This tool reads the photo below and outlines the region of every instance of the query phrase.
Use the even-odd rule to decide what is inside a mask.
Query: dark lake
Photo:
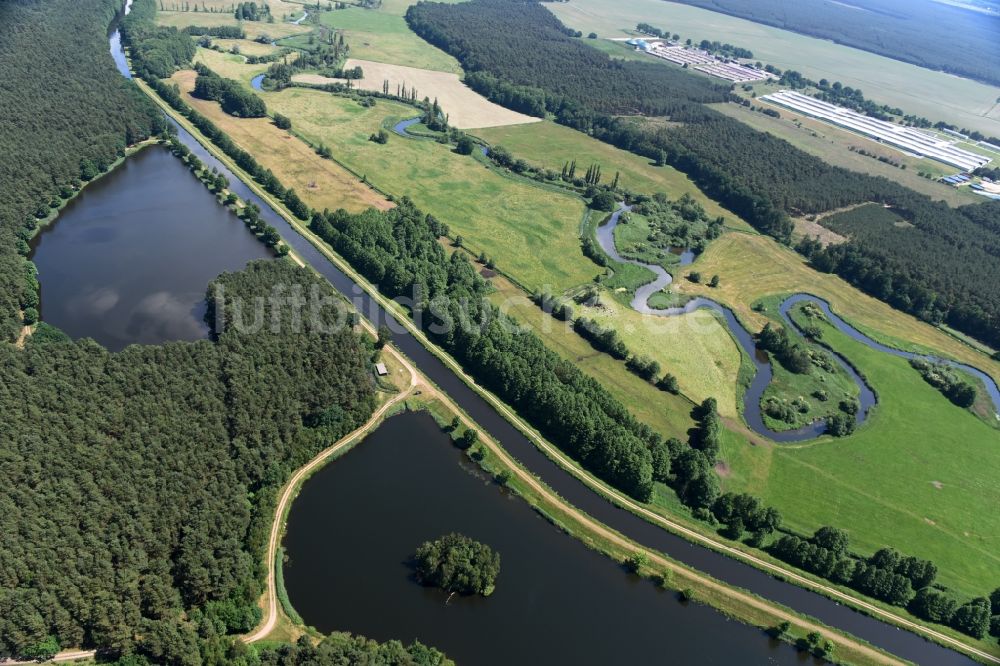
[[[390,419],[363,443],[310,478],[292,505],[284,544],[290,560],[285,566],[285,579],[291,602],[307,623],[324,632],[344,630],[379,639],[419,640],[442,650],[461,665],[556,664],[812,664],[814,660],[748,626],[730,620],[707,606],[677,601],[675,593],[661,591],[652,583],[627,574],[618,564],[558,530],[518,498],[501,490],[457,450],[426,413],[406,413]],[[420,543],[455,530],[494,547],[502,558],[496,590],[490,597],[453,597],[449,604],[445,593],[413,583],[406,561]]]
[[[132,343],[154,344],[174,340],[193,340],[206,337],[209,331],[204,321],[206,285],[221,272],[241,269],[250,260],[272,256],[272,252],[255,238],[235,215],[224,208],[182,162],[163,147],[152,146],[127,159],[119,168],[89,185],[66,207],[55,222],[40,232],[32,243],[32,256],[39,273],[42,319],[76,338],[91,337],[110,350],[118,350]]]

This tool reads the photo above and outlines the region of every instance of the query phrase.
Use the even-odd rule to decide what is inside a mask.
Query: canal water
[[[354,450],[322,469],[306,483],[291,508],[284,545],[289,558],[283,573],[291,601],[306,623],[324,632],[342,630],[380,639],[418,640],[439,648],[459,664],[500,665],[519,663],[556,664],[783,664],[814,663],[813,658],[698,603],[680,603],[675,592],[663,591],[554,527],[519,498],[499,488],[456,448],[428,414],[420,412],[394,416]],[[407,560],[421,542],[456,531],[492,546],[501,556],[501,567],[495,591],[489,598],[452,596],[414,582]]]
[[[241,269],[250,260],[274,256],[233,213],[223,207],[182,162],[161,146],[151,146],[131,157],[113,171],[87,186],[62,212],[54,223],[43,229],[32,241],[31,260],[37,265],[40,284],[40,313],[43,321],[56,326],[74,338],[90,337],[115,352],[132,343],[157,344],[174,340],[194,340],[207,337],[209,330],[204,320],[206,285],[221,272]]]
[[[186,131],[178,128],[178,137],[210,167],[215,166],[231,181],[230,189],[244,199],[261,207],[261,218],[273,226],[301,257],[330,281],[333,286],[353,301],[362,314],[377,323],[387,323],[392,333],[392,340],[414,363],[516,458],[569,502],[595,518],[650,548],[660,551],[728,583],[747,589],[849,632],[915,663],[945,666],[975,664],[973,660],[952,650],[930,643],[916,634],[900,630],[798,586],[774,578],[748,565],[685,540],[614,505],[593,491],[549,459],[518,430],[429,351],[307,240],[290,227],[287,222],[213,157]],[[707,639],[710,643],[727,641],[729,628],[738,626],[727,623],[725,631]],[[669,640],[662,640],[664,661],[669,660],[674,646]],[[359,607],[365,603],[364,596],[353,600]],[[304,598],[300,610],[309,613]],[[123,191],[120,196],[127,199],[131,194]],[[340,543],[337,547],[344,548],[352,545]],[[588,581],[580,581],[581,591]]]

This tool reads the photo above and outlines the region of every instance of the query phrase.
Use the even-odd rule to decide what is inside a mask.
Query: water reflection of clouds
[[[132,308],[128,316],[125,330],[129,338],[135,340],[192,339],[203,337],[206,326],[193,314],[198,308],[193,308],[203,297],[199,294],[176,294],[166,291],[158,291],[145,296]]]
[[[121,299],[118,290],[107,287],[91,288],[86,288],[79,298],[74,300],[68,309],[73,315],[104,315],[114,308]]]

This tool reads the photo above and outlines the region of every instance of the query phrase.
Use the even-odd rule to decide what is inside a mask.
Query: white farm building
[[[955,146],[952,142],[930,133],[880,120],[790,90],[783,90],[757,99],[799,112],[864,135],[905,152],[936,160],[968,172],[990,163],[990,158]]]

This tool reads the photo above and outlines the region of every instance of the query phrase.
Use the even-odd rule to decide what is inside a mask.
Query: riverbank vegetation
[[[927,383],[936,388],[953,403],[962,408],[969,408],[976,402],[977,392],[975,386],[959,376],[957,372],[944,364],[930,362],[923,359],[912,359],[911,364],[921,375]]]
[[[779,320],[766,324],[757,336],[757,347],[769,352],[772,360],[773,378],[760,399],[766,426],[778,431],[797,428],[819,420],[828,421],[827,432],[836,436],[846,436],[855,430],[855,417],[859,409],[859,388],[847,371],[834,359],[830,351],[822,346],[822,329],[816,323],[826,320],[824,314],[810,302],[793,306],[788,315],[805,334]],[[772,298],[755,304],[761,311],[777,316],[780,298]]]
[[[809,534],[824,524],[848,529],[855,551],[873,553],[886,544],[885,534],[892,534],[891,545],[905,552],[934,562],[939,569],[938,582],[957,596],[975,597],[995,585],[994,573],[998,564],[987,537],[997,519],[989,506],[997,501],[996,493],[987,490],[990,476],[1000,467],[995,431],[970,412],[958,410],[930,386],[922,382],[906,360],[873,350],[839,332],[825,321],[810,320],[821,332],[822,341],[863,371],[880,400],[865,424],[849,437],[821,441],[806,447],[752,447],[723,445],[721,456],[734,473],[721,481],[724,489],[736,492],[750,492],[781,511],[786,525],[800,535]]]
[[[614,232],[615,246],[623,257],[651,264],[657,264],[673,271],[681,260],[681,253],[690,251],[697,255],[704,251],[708,244],[722,233],[725,221],[723,216],[710,219],[703,208],[689,194],[672,201],[662,192],[649,197],[639,197],[631,212],[623,213]]]
[[[259,118],[267,115],[266,106],[259,96],[247,90],[237,82],[230,79],[222,78],[203,65],[199,65],[195,67],[198,73],[192,95],[201,99],[219,102],[223,110],[230,115],[246,118]]]
[[[425,542],[418,547],[413,557],[414,574],[421,584],[437,587],[449,593],[489,595],[495,590],[495,581],[500,569],[500,556],[487,545],[460,534],[452,533],[431,541]]]

